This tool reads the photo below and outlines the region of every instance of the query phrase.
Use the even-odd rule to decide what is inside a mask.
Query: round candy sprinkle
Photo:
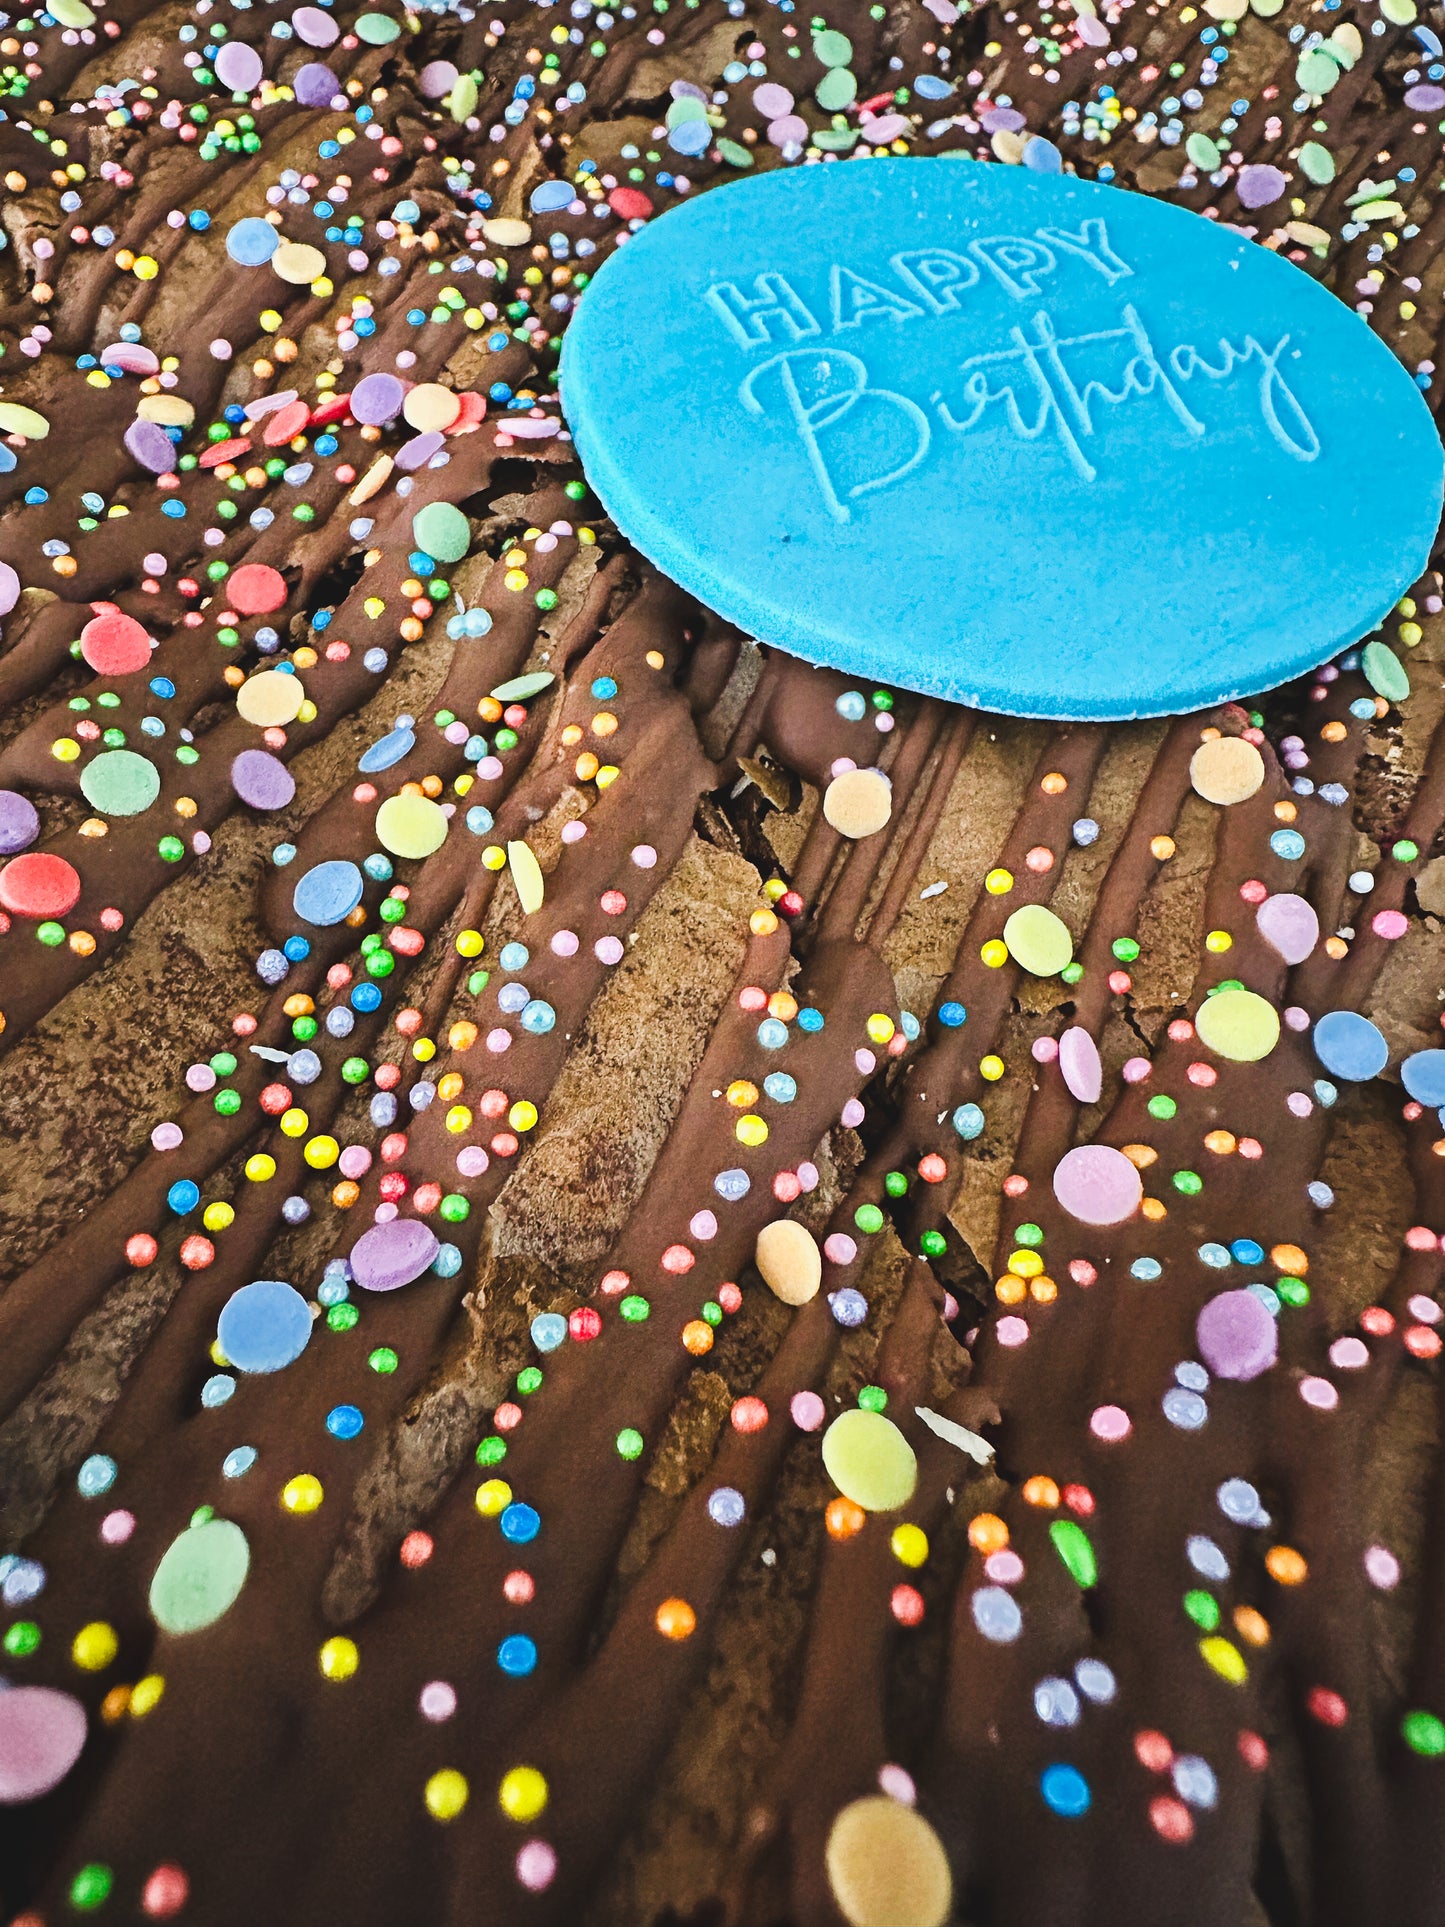
[[[1305,961],[1313,952],[1319,939],[1319,926],[1317,914],[1307,900],[1293,893],[1279,893],[1265,899],[1256,910],[1256,923],[1261,935],[1289,965]]]
[[[81,879],[74,867],[63,858],[46,852],[29,852],[15,857],[0,870],[0,907],[16,915],[38,920],[62,918],[74,907],[81,893]]]
[[[335,20],[319,8],[307,5],[300,8],[291,16],[291,22],[297,36],[309,47],[322,48],[333,45],[339,36],[340,30]]]
[[[1374,1024],[1358,1013],[1346,1010],[1327,1012],[1314,1026],[1312,1042],[1319,1061],[1332,1076],[1353,1082],[1367,1082],[1377,1076],[1388,1064],[1389,1050],[1385,1038]]]
[[[1143,1195],[1141,1178],[1136,1167],[1122,1152],[1100,1143],[1073,1147],[1059,1162],[1053,1174],[1053,1189],[1058,1202],[1069,1214],[1084,1223],[1102,1227],[1123,1223],[1137,1211]]]
[[[148,666],[151,654],[151,639],[141,624],[121,611],[111,611],[92,617],[81,630],[81,652],[85,661],[99,676],[116,677],[133,673]],[[167,438],[166,446],[174,454],[172,447]]]
[[[856,840],[871,836],[886,826],[892,816],[892,787],[885,775],[877,769],[851,769],[833,778],[823,795],[823,813],[828,823],[843,836]]]
[[[230,774],[233,789],[240,800],[254,808],[271,811],[283,808],[291,802],[295,794],[295,781],[284,763],[268,752],[256,749],[249,749],[240,752],[232,761]]]
[[[1093,1802],[1087,1781],[1077,1769],[1068,1764],[1054,1764],[1045,1769],[1040,1782],[1040,1789],[1046,1805],[1056,1814],[1063,1818],[1076,1819],[1086,1814]]]
[[[297,70],[292,83],[298,101],[303,105],[315,108],[328,106],[341,91],[337,76],[325,64],[307,63]],[[334,23],[326,22],[332,29],[331,38],[326,40],[311,40],[312,45],[329,45],[335,37]]]
[[[244,616],[272,613],[284,606],[288,592],[284,577],[275,569],[266,564],[246,563],[236,568],[226,580],[225,593],[232,607]]]
[[[1042,904],[1029,904],[1014,911],[1005,923],[1003,936],[1009,952],[1024,969],[1041,978],[1050,977],[1067,967],[1073,956],[1073,940],[1068,928],[1056,914]]]
[[[1220,1294],[1207,1301],[1196,1320],[1196,1339],[1204,1362],[1217,1377],[1237,1381],[1250,1381],[1271,1368],[1277,1359],[1279,1325],[1259,1295],[1243,1288]]]
[[[812,1234],[802,1225],[791,1219],[777,1219],[758,1232],[755,1247],[755,1261],[758,1271],[769,1288],[783,1303],[793,1306],[805,1304],[817,1294],[821,1283],[821,1255]]]
[[[279,1280],[256,1281],[235,1291],[221,1310],[217,1331],[218,1343],[227,1361],[238,1370],[253,1373],[268,1373],[282,1370],[300,1356],[310,1340],[312,1321],[307,1301],[290,1285]]]
[[[265,728],[282,727],[294,721],[306,699],[304,688],[296,675],[277,670],[264,670],[250,677],[237,691],[236,708],[246,722]]]
[[[1190,760],[1190,777],[1193,789],[1207,801],[1224,807],[1249,799],[1261,788],[1265,775],[1265,762],[1258,747],[1242,738],[1221,736],[1202,743]]]
[[[160,775],[148,758],[126,749],[104,751],[82,769],[79,780],[82,793],[96,811],[105,816],[123,817],[144,813],[160,793]]]
[[[279,229],[260,217],[249,216],[236,221],[227,232],[225,245],[229,257],[243,267],[262,266],[271,259],[280,243]]]
[[[38,837],[40,826],[39,815],[28,798],[19,792],[0,788],[0,856],[9,856],[26,849]]]
[[[460,509],[445,501],[436,501],[427,504],[415,514],[412,524],[413,536],[419,548],[438,561],[446,563],[458,562],[465,557],[471,544],[471,528],[467,518]]]
[[[88,1729],[83,1704],[70,1694],[42,1685],[14,1685],[0,1692],[0,1804],[13,1805],[35,1801],[61,1783],[77,1761],[83,1749]]]
[[[139,464],[154,474],[163,475],[173,470],[177,454],[176,446],[161,426],[142,417],[137,417],[126,429],[122,439],[126,449]]]
[[[912,1496],[918,1475],[915,1451],[899,1428],[886,1415],[859,1407],[839,1415],[826,1430],[822,1443],[823,1465],[841,1494],[866,1511],[890,1511],[906,1504]]]
[[[438,383],[422,383],[410,390],[403,404],[403,417],[410,426],[422,432],[446,430],[457,420],[461,412],[460,398],[455,392]],[[439,556],[440,552],[429,548],[428,553]]]
[[[401,413],[406,391],[399,378],[387,372],[373,372],[364,376],[353,388],[351,396],[351,412],[357,421],[369,425],[383,425]]]
[[[439,848],[446,838],[450,821],[440,807],[428,797],[413,791],[403,791],[383,801],[376,814],[376,834],[382,846],[393,855],[410,859],[423,859]]]
[[[188,1528],[173,1541],[157,1567],[149,1591],[150,1611],[163,1632],[180,1635],[197,1632],[214,1623],[231,1608],[246,1582],[250,1561],[249,1543],[240,1527],[231,1521],[213,1518]]]
[[[303,921],[319,927],[327,927],[343,922],[361,902],[366,881],[358,865],[343,859],[331,859],[311,867],[298,881],[293,892],[293,907],[297,916]]]
[[[1405,1059],[1400,1066],[1401,1080],[1408,1095],[1417,1102],[1433,1107],[1445,1107],[1445,1049],[1432,1049],[1414,1053]]]
[[[220,49],[215,59],[214,68],[218,80],[226,87],[238,92],[249,93],[259,84],[265,70],[259,54],[246,41],[228,40]]]
[[[412,1282],[425,1271],[437,1255],[440,1243],[430,1228],[419,1220],[398,1218],[375,1226],[363,1234],[351,1250],[349,1262],[355,1283],[363,1289],[375,1292],[394,1290]]]
[[[307,286],[325,275],[326,259],[321,250],[310,244],[283,240],[271,258],[270,266],[279,279],[292,286]]]
[[[1199,1039],[1216,1054],[1232,1062],[1256,1062],[1268,1056],[1278,1043],[1280,1032],[1279,1014],[1267,1000],[1248,990],[1225,989],[1206,999],[1196,1015],[1195,1025]]]
[[[830,1830],[825,1851],[826,1870],[833,1897],[848,1927],[944,1927],[951,1915],[953,1893],[949,1861],[937,1832],[916,1809],[880,1794],[856,1799],[838,1813]]]

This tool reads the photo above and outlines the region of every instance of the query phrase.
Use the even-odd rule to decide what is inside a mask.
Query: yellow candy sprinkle
[[[324,1492],[320,1481],[314,1475],[303,1474],[293,1477],[283,1488],[281,1494],[282,1507],[295,1515],[301,1516],[314,1512],[322,1504]]]
[[[107,1622],[97,1621],[86,1625],[76,1634],[72,1646],[72,1658],[76,1666],[87,1671],[102,1671],[113,1662],[118,1652],[118,1638],[113,1628]]]
[[[325,1677],[334,1681],[343,1681],[352,1677],[359,1667],[359,1650],[352,1640],[343,1636],[333,1636],[325,1641],[319,1651],[318,1661],[320,1670]]]
[[[485,1517],[496,1517],[512,1502],[513,1494],[510,1485],[500,1479],[492,1479],[484,1482],[477,1490],[475,1497],[476,1510]]]
[[[546,1808],[549,1795],[548,1783],[541,1772],[531,1766],[518,1766],[507,1772],[500,1785],[498,1796],[501,1808],[508,1818],[520,1824],[527,1824],[537,1819]]]
[[[1231,1642],[1215,1634],[1200,1641],[1199,1650],[1208,1665],[1221,1677],[1231,1684],[1243,1684],[1247,1678],[1247,1669],[1243,1656]]]
[[[929,1549],[927,1534],[915,1524],[904,1524],[895,1528],[890,1539],[890,1547],[895,1557],[901,1563],[911,1568],[921,1567],[927,1560]]]
[[[163,1675],[149,1674],[137,1681],[131,1692],[129,1700],[129,1710],[133,1717],[142,1718],[158,1705],[165,1691],[165,1681]]]
[[[424,1791],[425,1805],[434,1818],[446,1822],[458,1816],[466,1806],[469,1795],[469,1787],[465,1776],[455,1769],[441,1769],[427,1780]]]

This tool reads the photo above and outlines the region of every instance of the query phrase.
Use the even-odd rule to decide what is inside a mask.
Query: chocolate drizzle
[[[1439,728],[1361,893],[1361,778],[1387,720],[1354,662],[1244,708],[1153,726],[1017,726],[901,692],[859,714],[849,682],[732,635],[617,540],[586,495],[548,385],[561,309],[531,298],[531,331],[415,326],[439,293],[438,252],[468,246],[520,273],[548,249],[486,243],[474,190],[488,179],[506,219],[585,151],[621,173],[665,90],[647,17],[624,23],[600,62],[562,30],[552,100],[583,84],[582,116],[503,120],[545,16],[507,0],[484,15],[426,16],[413,44],[326,52],[349,112],[259,102],[260,153],[217,164],[91,98],[92,56],[48,30],[44,83],[89,178],[85,219],[161,265],[145,283],[78,241],[12,117],[0,150],[28,179],[0,275],[6,324],[45,273],[54,335],[37,367],[51,434],[23,451],[43,503],[6,502],[0,548],[30,591],[6,620],[0,781],[42,808],[41,843],[80,871],[79,944],[38,945],[20,918],[0,940],[6,1086],[15,1093],[236,810],[231,761],[263,738],[233,707],[237,682],[289,654],[316,709],[263,739],[301,771],[434,645],[451,609],[410,588],[417,510],[443,500],[469,511],[477,553],[446,572],[491,628],[458,638],[407,752],[367,774],[348,750],[253,890],[266,950],[296,937],[295,884],[315,863],[375,853],[377,806],[409,785],[455,806],[440,850],[369,869],[356,921],[307,930],[307,952],[272,965],[254,1021],[201,1049],[234,1053],[234,1110],[193,1084],[174,1148],[135,1149],[123,1176],[52,1237],[21,1203],[14,1275],[0,1296],[0,1522],[45,1586],[5,1607],[45,1635],[5,1676],[77,1694],[91,1718],[84,1756],[54,1793],[0,1814],[0,1897],[26,1927],[67,1919],[77,1868],[111,1869],[110,1915],[136,1919],[156,1867],[182,1867],[200,1923],[704,1921],[837,1927],[825,1851],[838,1810],[905,1771],[950,1857],[959,1923],[1429,1923],[1445,1879],[1439,1760],[1401,1738],[1408,1709],[1445,1716],[1445,1480],[1402,1417],[1436,1400],[1445,1167],[1433,1111],[1322,1085],[1308,1026],[1327,1010],[1372,1011],[1393,1041],[1418,1047],[1435,1009],[1393,959],[1436,933],[1414,893],[1445,826],[1445,732]],[[234,363],[186,348],[174,389],[204,423],[238,394],[314,388],[352,295],[345,243],[324,249],[340,297],[267,280],[276,328],[215,238],[368,99],[376,116],[337,160],[367,227],[411,200],[397,273],[365,280],[376,326],[343,380],[413,354],[406,376],[509,398],[429,464],[357,501],[369,464],[408,436],[336,418],[337,457],[298,485],[265,474],[267,413],[233,425],[243,496],[213,467],[159,488],[122,448],[135,393],[64,365],[134,320],[166,352],[186,312],[235,347]],[[1400,36],[1372,34],[1317,113],[1289,109],[1296,50],[1250,20],[1256,79],[1232,140],[1252,162],[1278,161],[1321,120],[1340,168],[1309,218],[1328,227],[1374,169],[1438,165],[1398,93]],[[1089,91],[1094,53],[1075,37],[1050,84],[1014,18],[937,7],[841,8],[862,98],[882,102],[937,51],[1061,139],[1060,99]],[[830,1419],[873,1385],[918,1455],[918,1490],[900,1514],[824,1526],[833,1488],[790,1401],[811,1391]],[[78,833],[87,758],[57,759],[84,695],[135,742],[157,677],[169,679],[155,808]],[[250,1576],[232,1608],[201,1634],[159,1631],[146,1598],[160,1556],[203,1506],[246,1532]],[[317,1307],[312,1341],[290,1367],[206,1395],[220,1307],[254,1277],[288,1277]],[[1200,1310],[1235,1279],[1275,1295],[1279,1362],[1247,1383],[1198,1366]],[[708,3],[667,31],[669,68],[712,85],[730,58],[791,69],[781,10],[743,21]],[[432,1223],[456,1257],[398,1292],[351,1290],[344,1261],[380,1206]],[[1077,1142],[1131,1149],[1146,1210],[1095,1230],[1057,1203],[1052,1172]],[[1354,1142],[1398,1157],[1394,1219],[1348,1243],[1320,1185]],[[1238,980],[1287,1015],[1264,1063],[1222,1060],[1193,1030],[1210,993]],[[824,1247],[824,1291],[796,1311],[773,1300],[750,1263],[758,1231],[786,1211]],[[1021,904],[1054,905],[1074,932],[1077,982],[1038,981],[988,949]],[[1136,113],[1162,112],[1198,30],[1148,9],[1119,90]],[[97,600],[134,615],[157,642],[147,673],[89,679],[69,650]],[[850,844],[817,805],[841,758],[888,772],[896,806],[884,831]],[[1222,810],[1193,795],[1189,765],[1205,731],[1247,736],[1265,759],[1263,787]],[[1254,904],[1281,891],[1309,897],[1330,940],[1291,969],[1256,930]],[[419,74],[435,58],[482,70],[494,140],[436,109]],[[497,753],[472,754],[478,707],[527,671],[545,675]],[[213,560],[280,571],[282,609],[237,620]],[[1052,1046],[1083,1030],[1104,1065],[1098,1105],[1073,1097]],[[500,1776],[521,1762],[546,1776],[547,1806],[521,1826],[497,1805]],[[541,1518],[534,1540],[510,1541],[476,1500],[491,1477]],[[345,1202],[306,1147],[327,1136],[370,1153]],[[991,150],[962,100],[912,151]],[[1424,273],[1445,231],[1436,208],[1391,253],[1390,274]],[[1234,188],[1173,172],[1172,193],[1245,222]],[[567,208],[544,219],[604,253],[626,226]],[[1363,232],[1311,266],[1347,292],[1369,260]],[[235,1214],[214,1231],[167,1205],[178,1177]],[[421,1792],[441,1769],[466,1776],[468,1804],[444,1825]],[[1065,1763],[1090,1791],[1087,1815],[1051,1810],[1040,1788]],[[377,1009],[356,1005],[366,930],[391,960]],[[523,842],[540,862],[544,900],[525,912],[505,852]],[[115,1629],[115,1661],[80,1670],[70,1641],[95,1621]],[[1118,145],[1121,180],[1154,191],[1159,147]],[[125,1034],[98,1040],[96,1088],[124,1082]],[[83,1497],[75,1474],[97,1452],[118,1468],[104,1498]],[[81,490],[128,510],[74,539]],[[1381,1488],[1391,1488],[1404,1578],[1381,1553]],[[298,1516],[278,1496],[300,1474],[321,1481],[320,1509]],[[928,1534],[927,1563],[905,1566],[890,1535],[904,1521]],[[417,1696],[438,1680],[456,1694],[453,1718],[423,1718]],[[324,1678],[317,1653],[354,1640],[355,1677]],[[529,1839],[556,1855],[545,1882],[513,1871]],[[165,1691],[145,1715],[114,1690],[157,1674]],[[985,1630],[990,1589],[1017,1602],[1014,1631]],[[173,49],[154,57],[162,101],[187,73]],[[267,50],[262,14],[239,11],[230,36]],[[504,1638],[534,1642],[534,1670],[498,1665]],[[119,0],[105,20],[142,34],[151,10]],[[1193,1389],[1203,1420],[1168,1418],[1170,1388]],[[206,202],[209,242],[165,215]],[[546,1312],[572,1321],[557,1349],[533,1342]],[[694,1629],[664,1636],[658,1608],[680,1600]],[[44,544],[70,544],[73,573],[44,574]],[[954,1442],[961,1426],[993,1448],[986,1471]],[[283,339],[295,364],[240,374]],[[356,1405],[365,1429],[342,1438],[326,1415]],[[738,1495],[744,1524],[717,1522],[716,1492]],[[738,1138],[742,1106],[766,1119],[763,1141]],[[218,1014],[257,996],[231,973]],[[1002,768],[1017,802],[980,803]]]

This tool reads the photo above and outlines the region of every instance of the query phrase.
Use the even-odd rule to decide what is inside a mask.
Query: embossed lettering
[[[1283,336],[1272,349],[1266,349],[1255,337],[1247,334],[1241,348],[1224,339],[1219,340],[1220,364],[1212,364],[1191,344],[1181,344],[1172,350],[1168,360],[1178,380],[1190,380],[1197,374],[1215,382],[1229,378],[1237,366],[1257,362],[1261,368],[1259,399],[1265,422],[1277,444],[1298,461],[1311,462],[1322,452],[1318,436],[1278,367],[1278,360],[1290,341],[1290,335]]]
[[[1014,346],[970,357],[960,364],[963,383],[958,402],[938,390],[929,398],[942,425],[959,434],[978,425],[991,405],[1001,406],[1009,430],[1022,441],[1038,441],[1050,433],[1082,480],[1093,481],[1098,473],[1087,446],[1100,438],[1099,408],[1115,409],[1157,395],[1192,441],[1206,436],[1206,426],[1189,408],[1176,384],[1201,376],[1213,381],[1227,380],[1237,369],[1256,364],[1260,370],[1258,400],[1265,424],[1280,447],[1300,461],[1313,461],[1320,452],[1319,437],[1277,365],[1290,337],[1267,350],[1251,335],[1240,345],[1220,340],[1218,363],[1208,361],[1190,344],[1180,344],[1161,357],[1137,311],[1127,303],[1122,312],[1123,326],[1060,337],[1047,311],[1034,314],[1031,335],[1015,324],[1008,333]],[[1121,348],[1130,350],[1117,385],[1088,373],[1078,363]]]
[[[974,262],[966,256],[944,249],[922,249],[895,254],[889,262],[895,273],[928,307],[936,317],[961,309],[960,291],[977,284],[980,272]]]
[[[851,521],[850,501],[898,482],[922,462],[931,443],[931,429],[925,413],[912,400],[891,390],[870,387],[865,362],[849,352],[799,348],[773,356],[750,371],[738,391],[747,412],[760,416],[768,412],[757,391],[764,376],[776,371],[788,413],[831,516],[841,524]],[[820,440],[826,431],[836,429],[864,402],[876,404],[905,423],[913,441],[912,452],[880,473],[863,473],[858,480],[836,482]],[[855,437],[847,451],[855,458],[866,452],[866,438]]]
[[[837,330],[857,326],[866,321],[881,317],[890,317],[899,321],[922,318],[924,309],[905,297],[844,267],[834,265],[830,275],[830,297],[833,328]]]
[[[1053,272],[1056,258],[1046,246],[1017,236],[995,236],[969,242],[969,252],[990,271],[1003,289],[1015,299],[1022,300],[1040,294],[1038,275]]]
[[[816,319],[783,275],[770,271],[754,278],[752,297],[747,296],[735,282],[718,282],[707,288],[706,299],[740,347],[749,348],[776,344],[781,339],[795,342],[822,332]]]
[[[1081,258],[1097,271],[1110,286],[1134,273],[1132,268],[1116,254],[1110,246],[1104,220],[1091,218],[1083,221],[1077,233],[1054,227],[1036,229],[1038,240]]]

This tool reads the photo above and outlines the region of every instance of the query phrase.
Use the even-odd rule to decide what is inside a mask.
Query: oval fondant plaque
[[[853,674],[1012,714],[1103,719],[1171,713],[1262,690],[1310,668],[1372,629],[1424,567],[1440,514],[1443,450],[1411,377],[1361,319],[1301,271],[1240,234],[1163,202],[1090,183],[958,160],[892,159],[774,171],[698,197],[639,230],[596,274],[564,339],[561,396],[590,482],[624,533],[661,568],[728,619],[793,653]]]

